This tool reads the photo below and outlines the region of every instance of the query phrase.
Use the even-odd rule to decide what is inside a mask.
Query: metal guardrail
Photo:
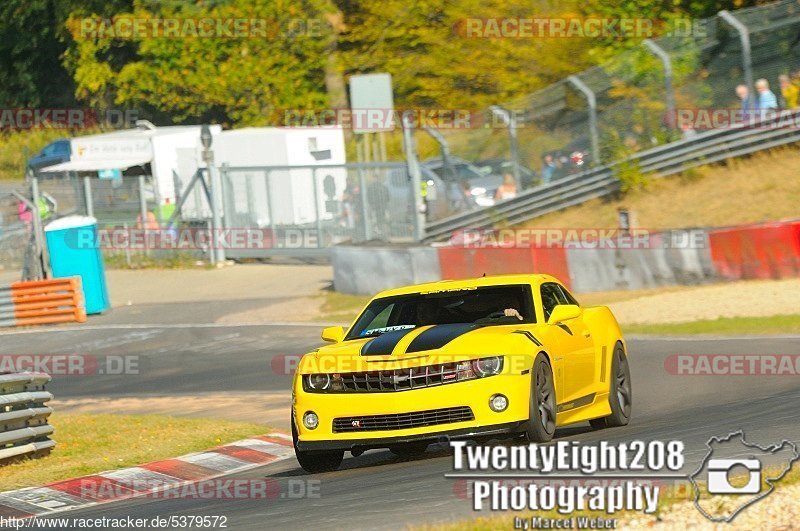
[[[638,164],[641,171],[659,177],[672,175],[688,169],[800,141],[800,111],[784,111],[755,124],[708,131],[689,138],[640,152],[622,161],[606,166],[600,166],[578,174],[574,174],[545,185],[526,190],[515,197],[484,208],[452,216],[430,224],[426,228],[424,242],[445,241],[456,231],[462,229],[485,229],[501,224],[515,224],[617,192],[620,188],[620,182],[616,175],[616,167],[623,162],[633,162]]]
[[[55,430],[47,421],[53,410],[44,404],[52,399],[53,395],[45,390],[45,385],[52,379],[48,374],[23,372],[24,373],[0,374],[0,463],[6,463],[17,458],[32,454],[44,454],[55,446],[56,442],[48,438]]]

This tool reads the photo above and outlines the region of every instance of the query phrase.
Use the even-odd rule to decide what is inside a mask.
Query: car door
[[[549,332],[552,339],[556,341],[559,350],[555,354],[556,358],[561,358],[563,370],[563,392],[558,403],[566,410],[590,403],[593,398],[591,395],[594,384],[594,376],[595,366],[593,341],[589,330],[582,317],[582,316],[551,326]],[[547,321],[553,309],[559,304],[578,304],[572,297],[555,282],[545,282],[540,287],[544,316]]]

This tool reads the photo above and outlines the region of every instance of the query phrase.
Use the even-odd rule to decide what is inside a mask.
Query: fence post
[[[145,192],[145,175],[138,175],[138,183],[140,214],[139,214],[141,222],[140,223],[143,230],[144,238],[144,254],[149,257],[149,247],[147,211],[147,206]]]
[[[665,101],[667,116],[667,123],[668,127],[674,127],[675,123],[675,102],[673,84],[673,72],[671,59],[668,53],[651,39],[645,39],[643,42],[649,51],[660,59],[662,63],[664,71]]]
[[[229,164],[226,162],[220,166],[220,176],[221,192],[223,201],[222,208],[222,224],[226,229],[230,229],[231,218],[235,212],[234,195],[232,192],[233,183],[231,181],[229,170],[228,171]]]
[[[322,248],[322,227],[321,212],[319,206],[319,197],[316,174],[318,169],[314,168],[312,170],[313,197],[315,208],[316,227],[317,235],[317,247]],[[303,242],[308,240],[303,236]]]
[[[512,166],[512,172],[517,188],[521,190],[522,186],[519,161],[516,117],[514,112],[499,105],[493,105],[489,108],[492,113],[501,117],[507,127],[509,136],[509,147]]]
[[[415,232],[414,239],[418,242],[423,240],[425,231],[425,218],[426,214],[423,210],[423,206],[421,194],[422,190],[422,176],[417,157],[413,135],[413,129],[414,111],[405,111],[402,115],[402,120],[404,139],[404,148],[408,167],[408,171],[411,178],[412,194],[414,209]]]
[[[361,214],[364,230],[364,241],[370,241],[371,237],[370,223],[368,217],[366,180],[364,171],[362,167],[358,167],[359,186],[361,193],[359,194]]]
[[[433,128],[426,126],[420,128],[427,133],[439,144],[443,167],[443,176],[454,178],[455,176],[452,170],[450,159],[449,143],[439,131]]]
[[[83,178],[84,197],[86,215],[90,217],[94,217],[93,210],[93,197],[91,187],[91,179],[88,175]]]
[[[751,53],[751,47],[748,27],[726,10],[722,10],[717,14],[721,19],[736,30],[739,36],[742,48],[742,61],[743,73],[748,92],[751,99],[756,97],[753,85]]]
[[[50,268],[48,252],[45,240],[43,227],[39,209],[40,201],[40,196],[38,184],[38,179],[35,174],[31,176],[31,193],[33,205],[31,209],[32,215],[32,224],[34,232],[34,242],[37,248],[35,254],[35,258],[39,263],[37,269],[41,271],[42,277],[46,279],[52,276]]]
[[[222,228],[222,199],[223,191],[220,177],[214,162],[214,155],[211,149],[213,139],[208,124],[203,124],[201,131],[201,143],[203,147],[202,156],[205,163],[209,178],[209,187],[211,191],[211,199],[210,204],[212,216],[213,230],[211,237],[212,245],[214,249],[215,263],[221,263],[225,262],[225,251],[220,242],[220,232]]]
[[[600,164],[599,138],[597,127],[597,121],[596,98],[594,93],[578,76],[572,75],[566,79],[577,89],[583,93],[586,98],[589,112],[589,118],[590,138],[593,161],[596,166]]]
[[[267,169],[265,172],[265,182],[267,194],[267,205],[271,235],[271,239],[273,247],[277,247],[277,239],[274,204],[273,199],[273,195],[271,187],[271,170]]]

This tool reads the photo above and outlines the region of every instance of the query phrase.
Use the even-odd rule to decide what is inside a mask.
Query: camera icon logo
[[[710,494],[756,494],[760,492],[761,488],[761,464],[759,460],[755,459],[709,459],[708,464],[707,489]],[[731,472],[740,467],[744,467],[749,474],[748,480],[746,484],[740,487],[734,486],[731,481]]]
[[[800,461],[800,453],[796,444],[788,440],[765,446],[748,442],[745,438],[742,429],[723,436],[712,436],[706,443],[707,452],[695,471],[688,478],[694,492],[694,504],[698,511],[709,520],[716,523],[731,523],[740,512],[774,492],[775,488],[783,484],[781,480],[790,472],[795,462]],[[705,488],[700,487],[705,479]],[[765,463],[770,466],[763,469]]]

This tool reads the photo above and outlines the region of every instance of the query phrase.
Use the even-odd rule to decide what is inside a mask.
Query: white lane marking
[[[793,339],[800,339],[800,335],[750,335],[734,336],[714,335],[680,336],[658,335],[642,335],[633,334],[624,336],[628,340],[647,341],[724,341],[739,341],[744,340],[753,341],[757,340],[759,341],[776,339],[780,340]]]
[[[114,330],[141,329],[183,329],[206,328],[227,328],[250,327],[304,327],[323,328],[327,326],[342,325],[341,323],[315,322],[311,323],[301,322],[270,322],[268,323],[236,323],[232,324],[202,323],[158,324],[118,324],[75,326],[51,328],[14,330],[0,331],[0,335],[15,335],[45,333]]]

